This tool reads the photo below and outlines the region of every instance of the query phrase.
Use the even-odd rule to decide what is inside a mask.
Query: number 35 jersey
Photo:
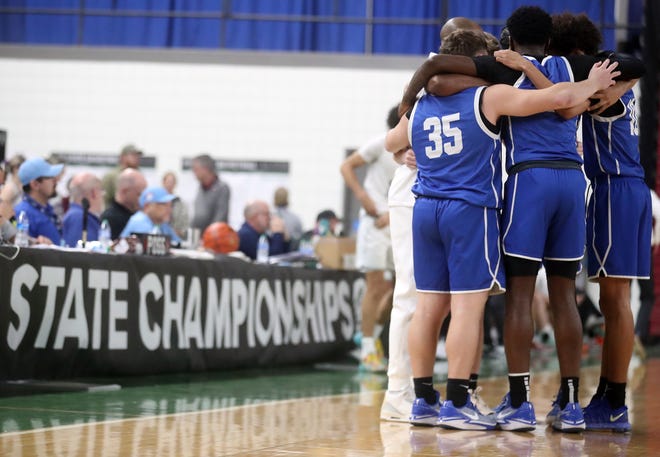
[[[492,208],[500,208],[502,182],[500,130],[483,117],[480,108],[481,98],[485,87],[467,89],[452,96],[438,97],[428,94],[419,99],[411,112],[408,135],[417,160],[418,172],[417,180],[412,190],[415,195],[436,198],[461,200],[477,206]]]

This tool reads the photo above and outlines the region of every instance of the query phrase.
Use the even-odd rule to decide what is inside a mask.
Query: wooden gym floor
[[[644,361],[634,357],[630,370],[628,403],[633,430],[631,434],[587,432],[573,435],[556,433],[542,423],[558,384],[557,366],[553,356],[538,355],[532,378],[532,396],[540,426],[532,433],[447,431],[437,428],[413,427],[407,424],[380,421],[378,416],[386,381],[385,375],[360,374],[351,366],[344,364],[262,371],[113,380],[121,384],[121,389],[67,393],[38,394],[0,398],[0,457],[56,456],[60,457],[183,456],[427,456],[464,455],[487,456],[643,456],[660,455],[660,358],[652,357]],[[485,400],[494,407],[508,388],[503,371],[504,358],[485,361],[480,381]],[[581,401],[587,403],[598,381],[598,365],[593,360],[584,362],[581,384]],[[436,365],[438,385],[443,393],[443,365]]]

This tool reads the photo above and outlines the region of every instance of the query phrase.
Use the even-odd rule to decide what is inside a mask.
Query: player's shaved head
[[[481,26],[474,21],[468,18],[464,17],[455,17],[447,20],[441,29],[440,34],[441,40],[445,40],[449,35],[455,31],[460,30],[467,30],[482,31]]]

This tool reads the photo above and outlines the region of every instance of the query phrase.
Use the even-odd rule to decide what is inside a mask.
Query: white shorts
[[[389,226],[379,229],[374,226],[375,219],[367,215],[360,216],[356,242],[356,267],[363,271],[394,270],[392,254],[390,232]]]

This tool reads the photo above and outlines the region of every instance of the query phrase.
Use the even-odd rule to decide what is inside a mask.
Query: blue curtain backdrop
[[[177,48],[196,48],[248,50],[425,55],[439,46],[439,26],[447,17],[458,16],[470,17],[483,25],[484,29],[498,36],[506,17],[518,6],[531,3],[527,0],[422,0],[412,1],[388,0],[237,0],[0,0],[0,43]],[[595,23],[604,25],[605,48],[614,49],[614,0],[548,0],[532,2],[552,13],[567,11],[587,13]],[[630,0],[629,23],[639,26],[643,9],[643,0]]]

